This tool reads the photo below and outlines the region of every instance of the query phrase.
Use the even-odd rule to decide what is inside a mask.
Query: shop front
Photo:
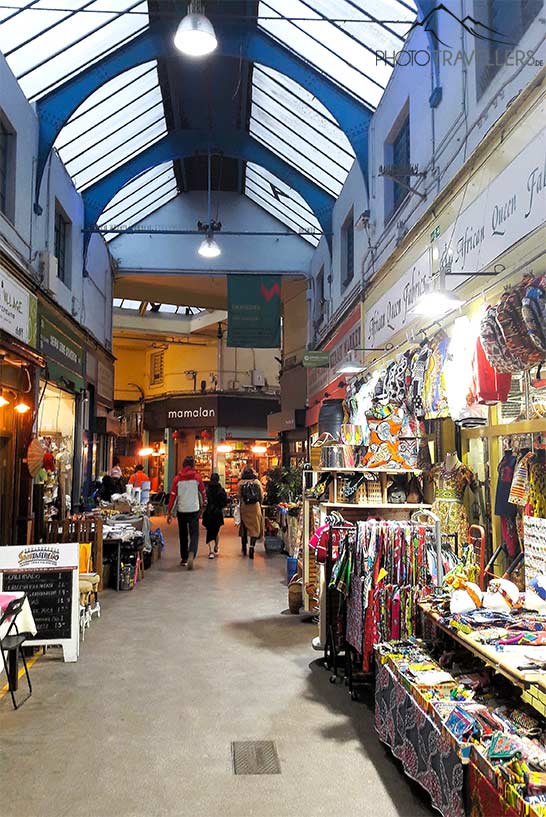
[[[86,364],[87,406],[84,415],[82,469],[83,495],[88,497],[92,483],[111,468],[116,439],[120,432],[120,422],[113,414],[114,400],[114,357],[96,343],[92,345],[88,338],[86,354]]]
[[[35,493],[39,507],[34,510],[45,521],[54,518],[63,519],[74,508],[79,507],[81,489],[82,447],[82,431],[84,424],[84,415],[87,409],[84,374],[85,352],[82,340],[54,306],[40,303],[38,313],[38,327],[39,349],[46,362],[46,369],[40,384],[40,400],[37,419],[37,433],[44,450],[44,466],[35,479],[42,489]]]
[[[37,302],[35,297],[24,285],[21,273],[12,262],[0,253],[0,500],[0,545],[23,544],[30,541],[32,517],[32,480],[27,464],[27,451],[32,438],[32,428],[35,415],[39,376],[44,363],[43,358],[36,351]]]
[[[411,775],[430,791],[435,807],[447,817],[472,813],[534,814],[540,799],[519,765],[544,768],[544,747],[526,745],[526,729],[535,728],[545,711],[546,692],[539,653],[528,649],[543,644],[546,608],[546,382],[540,373],[546,357],[546,141],[542,106],[536,105],[516,125],[491,133],[474,158],[473,170],[465,170],[400,248],[366,295],[362,316],[362,340],[346,350],[356,372],[348,378],[342,417],[333,433],[335,441],[316,447],[317,465],[306,473],[302,565],[304,608],[320,615],[317,642],[334,672],[344,664],[351,692],[358,695],[358,677],[376,668],[376,730]],[[366,347],[366,354],[355,358],[357,347]],[[429,748],[442,744],[441,754]]]
[[[260,398],[250,395],[216,395],[187,395],[146,402],[144,410],[144,428],[148,441],[145,449],[148,468],[161,469],[163,476],[163,487],[181,467],[185,456],[193,456],[198,470],[206,480],[215,469],[219,473],[228,490],[234,486],[245,463],[249,463],[261,474],[278,463],[280,458],[280,448],[274,436],[267,431],[267,416],[278,410],[278,401],[274,398]]]

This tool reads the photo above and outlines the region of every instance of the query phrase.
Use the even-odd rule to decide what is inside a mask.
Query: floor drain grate
[[[231,744],[232,748],[233,770],[235,775],[264,775],[281,774],[280,764],[275,743],[272,741],[236,741]]]

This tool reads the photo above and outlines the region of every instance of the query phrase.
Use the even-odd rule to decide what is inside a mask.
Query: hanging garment
[[[516,457],[511,449],[507,449],[498,466],[498,478],[495,502],[495,515],[514,519],[516,514],[516,509],[514,505],[510,503],[509,499],[516,463]]]
[[[446,372],[446,364],[449,346],[449,338],[445,332],[441,331],[434,337],[424,379],[423,401],[426,420],[449,417],[449,407],[447,395]]]
[[[477,483],[473,472],[461,463],[457,464],[453,469],[448,470],[443,463],[431,469],[430,476],[435,486],[435,499],[432,506],[432,511],[440,518],[442,533],[457,534],[458,538],[458,544],[462,545],[468,541],[468,529],[469,525],[466,510],[463,503],[464,495],[468,486],[473,491],[477,490]]]
[[[517,461],[514,470],[514,474],[508,500],[508,502],[518,506],[524,507],[528,501],[530,487],[529,480],[529,471],[530,463],[533,457],[533,452],[527,451],[520,456]]]
[[[431,352],[431,347],[425,342],[414,351],[411,358],[410,369],[411,373],[407,401],[411,411],[415,414],[416,417],[422,419],[425,415],[424,398],[423,400],[425,377]]]
[[[528,506],[526,510],[527,514],[536,517],[546,518],[546,462],[535,459],[531,461],[529,469],[529,493]]]
[[[387,406],[377,406],[367,414],[367,421],[370,433],[368,450],[363,459],[363,466],[370,468],[399,468],[403,469],[408,467],[406,462],[401,456],[399,450],[399,434],[402,426],[404,414],[402,409],[387,404]]]

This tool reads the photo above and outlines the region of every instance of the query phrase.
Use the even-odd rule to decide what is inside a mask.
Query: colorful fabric
[[[520,506],[525,506],[528,500],[530,487],[529,482],[529,471],[530,463],[533,457],[533,452],[527,452],[516,462],[513,479],[509,495],[508,502]]]
[[[366,415],[369,429],[369,447],[363,460],[363,466],[370,468],[408,468],[405,460],[400,456],[398,438],[402,426],[404,414],[400,408],[389,405],[387,406],[377,407],[371,412]]]
[[[529,493],[527,514],[537,517],[546,518],[546,462],[535,460],[531,462],[529,470]]]
[[[449,338],[445,332],[441,331],[435,337],[431,349],[424,380],[423,402],[426,419],[433,419],[449,417],[450,415],[447,390],[446,369],[449,345]]]
[[[463,767],[455,743],[442,733],[398,680],[387,665],[377,664],[375,695],[375,726],[381,740],[390,747],[395,757],[402,762],[405,772],[427,790],[434,806],[446,817],[464,817],[465,813],[463,798]],[[490,816],[496,812],[486,812]]]
[[[449,472],[442,463],[431,469],[430,476],[435,486],[435,499],[432,506],[432,510],[440,519],[442,532],[451,535],[456,534],[458,538],[458,545],[468,542],[468,530],[469,524],[467,514],[463,502],[465,491],[469,487],[474,491],[478,488],[473,472],[461,463]]]
[[[512,451],[508,449],[501,460],[498,467],[498,478],[495,502],[495,515],[514,519],[516,514],[516,509],[514,505],[509,502],[509,498],[516,464],[516,457]]]

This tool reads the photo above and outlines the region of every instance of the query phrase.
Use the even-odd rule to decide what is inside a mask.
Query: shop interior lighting
[[[188,57],[202,57],[211,53],[216,49],[218,44],[213,25],[203,12],[203,4],[194,0],[188,5],[188,12],[178,26],[174,39],[174,43],[177,49]]]
[[[24,398],[20,397],[14,407],[15,411],[22,415],[28,412],[31,408],[29,404],[25,402]]]
[[[152,451],[152,456],[157,457],[161,456],[165,454],[165,450],[164,448],[160,448]],[[149,449],[141,449],[145,451]]]
[[[253,446],[252,445],[251,452],[255,454],[265,454],[267,451],[267,447],[264,445],[257,444]]]
[[[233,451],[233,447],[230,445],[226,443],[220,443],[217,447],[217,452],[220,453],[230,453]]]
[[[140,449],[138,453],[139,458],[140,457],[148,457],[154,455],[154,449],[150,447],[145,447],[141,449]]]
[[[3,394],[3,390],[0,386],[0,407],[5,407],[3,406],[9,405],[9,401]]]

